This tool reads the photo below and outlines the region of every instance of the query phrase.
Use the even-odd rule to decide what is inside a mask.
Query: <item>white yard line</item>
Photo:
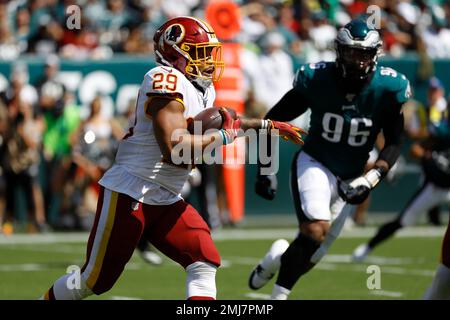
[[[35,246],[18,244],[14,244],[10,246],[3,246],[1,250],[21,251],[38,252],[46,252],[46,253],[50,252],[54,253],[73,254],[82,255],[86,253],[86,247],[80,248],[80,247],[64,245],[58,244],[58,246],[47,247],[43,246]]]
[[[23,272],[27,272],[42,271],[52,269],[49,264],[28,263],[23,263],[25,264],[0,264],[0,272],[14,272],[18,271]]]
[[[320,270],[333,271],[366,273],[367,268],[367,264],[337,263],[328,262],[326,258],[314,267],[316,269]],[[57,266],[46,263],[25,263],[21,264],[0,264],[0,272],[31,271],[43,271],[58,268]],[[432,278],[435,274],[435,270],[419,269],[412,269],[382,265],[380,265],[381,273],[408,276],[420,276]],[[249,266],[254,266],[261,260],[256,258],[229,256],[222,260],[221,268],[229,268],[233,266],[233,264]],[[146,263],[140,262],[131,262],[126,265],[126,270],[141,270],[149,267]],[[165,266],[178,267],[178,264],[171,261],[166,261]],[[80,261],[75,261],[71,263],[67,261],[67,266],[71,264],[76,264]],[[388,261],[390,258],[379,257],[387,260]]]
[[[110,296],[110,300],[144,300],[141,298],[134,297],[120,296],[112,296],[111,298]]]
[[[1,235],[0,233],[0,245],[23,244],[37,244],[50,243],[48,244],[57,243],[78,243],[82,242],[86,243],[90,233],[86,233],[61,233],[39,234],[35,234],[31,235],[27,234],[14,234],[9,236]]]
[[[403,294],[402,292],[398,292],[383,290],[372,290],[368,292],[373,295],[390,297],[393,298],[400,298],[404,295]],[[243,296],[254,299],[266,300],[270,300],[271,295],[267,294],[265,294],[249,292]]]
[[[398,292],[382,290],[370,290],[369,293],[373,295],[383,296],[395,298],[399,298],[403,296],[403,294],[402,292]]]
[[[249,298],[265,300],[270,300],[270,296],[271,297],[269,294],[265,294],[250,292],[249,292],[244,295],[244,296]]]
[[[348,271],[355,272],[366,273],[367,267],[370,263],[364,264],[342,263],[332,263],[327,261],[326,256],[322,261],[313,268],[321,270],[342,271]],[[410,276],[416,276],[433,277],[435,273],[435,270],[417,269],[412,269],[396,267],[387,266],[380,264],[381,273],[401,275]],[[254,266],[261,260],[259,259],[246,257],[228,256],[225,261],[226,261],[226,268],[230,267],[234,264]],[[387,262],[391,260],[396,261],[400,259],[395,257],[391,258],[383,257],[378,257],[380,261],[385,261]]]
[[[424,259],[411,258],[405,257],[384,257],[380,256],[370,255],[364,261],[365,264],[389,265],[402,265],[407,264],[420,263],[424,261]],[[352,263],[352,255],[336,254],[327,254],[322,260],[323,262],[340,263]]]
[[[214,231],[212,234],[215,241],[244,240],[276,239],[281,238],[292,239],[297,235],[298,229],[293,228],[287,229],[230,229]],[[20,234],[16,234],[9,236],[0,235],[0,245],[22,244],[63,243],[87,243],[89,233],[51,233],[49,234],[38,234],[34,235]],[[395,236],[401,238],[420,237],[442,237],[445,232],[445,227],[411,227],[400,230]],[[344,230],[338,238],[366,238],[374,235],[377,229],[372,227],[366,228],[358,228],[350,230]]]

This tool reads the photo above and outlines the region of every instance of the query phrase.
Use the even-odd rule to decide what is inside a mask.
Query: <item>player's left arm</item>
[[[375,163],[374,167],[364,175],[355,179],[348,185],[343,182],[340,182],[339,187],[340,194],[349,204],[360,204],[368,197],[370,192],[387,174],[399,157],[401,145],[404,133],[404,119],[403,114],[401,111],[401,104],[391,109],[383,126],[383,131],[385,142],[383,149],[381,150],[378,158]]]
[[[387,173],[393,166],[397,160],[400,154],[400,150],[404,135],[404,117],[402,112],[401,112],[403,106],[399,105],[391,109],[392,111],[388,116],[388,121],[386,121],[383,127],[384,145],[375,164],[374,170],[377,172],[372,172],[372,176],[368,178],[372,188],[376,186],[381,179],[385,177]],[[372,178],[373,174],[376,177]]]
[[[373,169],[369,170],[366,174],[353,180],[349,185],[341,181],[339,183],[339,193],[344,200],[351,204],[359,204],[366,200],[370,192],[387,174],[397,160],[400,154],[400,149],[404,133],[404,118],[402,110],[404,104],[408,101],[411,96],[411,90],[409,82],[405,76],[394,71],[386,75],[396,79],[389,87],[390,90],[386,93],[391,96],[391,103],[388,105],[384,114],[382,128],[385,140],[385,144],[376,161]]]
[[[405,103],[409,100],[412,94],[410,84],[407,78],[403,74],[398,74],[396,85],[391,93],[392,95],[392,104],[386,110],[384,123],[382,124],[382,128],[385,141],[383,149],[381,150],[378,158],[375,163],[375,167],[368,179],[372,188],[376,186],[381,179],[385,177],[388,172],[394,165],[400,154],[400,149],[405,133],[405,121],[403,111]]]

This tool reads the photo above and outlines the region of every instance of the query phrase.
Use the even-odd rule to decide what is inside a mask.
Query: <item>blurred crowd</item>
[[[0,60],[13,61],[27,54],[45,57],[44,75],[35,83],[30,83],[26,65],[14,64],[7,87],[0,95],[0,222],[4,233],[12,233],[14,214],[21,210],[27,213],[27,232],[45,231],[52,228],[89,229],[94,215],[98,191],[96,182],[113,160],[118,140],[124,135],[133,116],[134,101],[130,101],[127,111],[112,118],[105,115],[101,96],[97,96],[90,102],[89,115],[82,115],[74,93],[68,90],[58,78],[60,59],[108,59],[119,53],[141,55],[152,59],[154,31],[168,18],[183,15],[204,17],[207,0],[29,0],[0,1]],[[333,43],[337,29],[356,17],[366,13],[369,5],[377,5],[381,10],[380,29],[384,42],[384,54],[400,57],[411,51],[429,59],[450,58],[450,0],[241,0],[236,2],[241,8],[241,30],[235,40],[243,44],[242,65],[246,82],[246,115],[260,117],[291,87],[295,66],[300,62],[332,61],[335,57]],[[436,78],[431,78],[429,86],[429,94],[426,106],[412,99],[405,114],[407,129],[411,139],[420,139],[427,135],[428,124],[448,114],[448,103],[442,83]],[[193,173],[186,188],[187,195],[192,188],[200,190],[198,197],[207,221],[213,228],[225,222],[226,201],[215,195],[224,193],[216,183],[220,178],[220,169],[200,167],[198,171]],[[68,17],[78,11],[65,12],[72,5],[79,6],[81,28],[70,29],[67,25]],[[295,124],[305,128],[309,118],[307,114]]]
[[[86,229],[91,225],[96,204],[98,188],[96,182],[113,161],[118,139],[122,138],[128,123],[127,119],[105,117],[102,108],[101,96],[96,96],[90,103],[89,116],[82,118],[73,93],[67,90],[57,77],[60,69],[59,60],[56,56],[49,56],[45,63],[44,74],[36,83],[30,84],[28,80],[29,75],[26,65],[18,64],[12,70],[9,86],[0,95],[0,167],[1,171],[0,180],[0,224],[3,224],[3,231],[7,234],[13,232],[13,222],[19,220],[18,214],[21,210],[26,211],[27,232],[35,232],[48,230],[50,226],[63,228],[66,226],[71,228]]]
[[[97,59],[107,59],[115,53],[150,54],[153,50],[152,39],[155,29],[169,18],[182,15],[191,15],[202,17],[208,0],[38,0],[0,0],[0,59],[12,60],[25,53],[44,55],[51,53],[57,53],[65,58],[76,59],[92,58]],[[410,50],[419,50],[423,47],[432,58],[441,58],[450,57],[450,1],[446,0],[247,0],[233,1],[240,5],[242,30],[237,39],[246,45],[257,44],[256,50],[263,50],[268,42],[277,42],[295,59],[300,59],[308,61],[329,60],[333,57],[333,41],[337,29],[355,17],[365,13],[370,5],[376,5],[380,10],[381,17],[379,26],[383,36],[385,52],[398,57]],[[80,21],[79,28],[71,29],[74,21]],[[72,5],[77,5],[79,10],[68,9]],[[271,33],[282,36],[276,40]]]

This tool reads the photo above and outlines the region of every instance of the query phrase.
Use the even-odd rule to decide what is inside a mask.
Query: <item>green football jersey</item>
[[[410,89],[409,82],[405,76],[390,68],[377,67],[369,83],[357,94],[345,92],[338,82],[340,78],[334,62],[322,62],[300,66],[294,81],[294,88],[300,92],[311,111],[311,116],[309,132],[303,150],[327,167],[333,173],[343,179],[353,178],[362,174],[365,166],[378,134],[391,119],[400,112],[402,104],[406,102],[410,96]]]

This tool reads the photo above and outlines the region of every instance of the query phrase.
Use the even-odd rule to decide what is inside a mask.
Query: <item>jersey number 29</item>
[[[364,145],[367,141],[368,137],[370,134],[370,130],[368,130],[372,125],[372,120],[365,118],[352,118],[350,124],[350,130],[347,142],[350,146],[356,147]],[[325,139],[331,142],[337,143],[341,141],[343,132],[344,122],[344,118],[339,115],[331,113],[325,113],[322,122],[323,129],[322,136]]]

